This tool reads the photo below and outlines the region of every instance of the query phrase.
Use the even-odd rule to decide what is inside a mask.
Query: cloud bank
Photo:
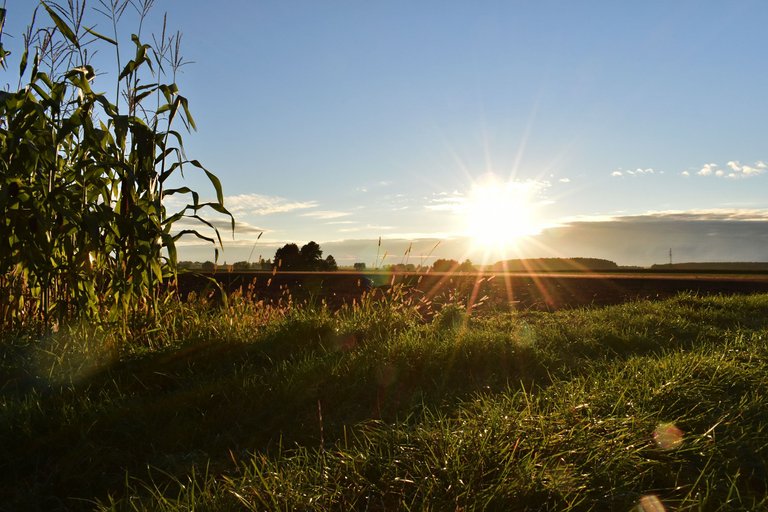
[[[386,252],[385,263],[399,263],[406,260],[412,263],[429,264],[437,258],[471,259],[477,263],[493,263],[504,258],[531,257],[593,257],[609,259],[621,265],[647,266],[667,262],[671,248],[676,262],[716,261],[768,261],[768,209],[710,209],[704,210],[650,212],[637,215],[590,217],[567,220],[522,241],[517,248],[504,254],[486,254],[485,249],[473,245],[472,240],[465,237],[450,237],[443,233],[393,233],[383,238],[379,249],[378,238],[365,238],[334,240],[317,240],[326,254],[332,254],[342,266],[362,261],[371,267],[378,253],[379,261]],[[253,248],[258,227],[248,225],[245,230],[252,234],[233,241],[225,240],[224,259],[231,262],[245,259]],[[185,245],[181,259],[211,259],[212,250],[210,245]],[[270,258],[280,243],[263,238],[256,244],[258,253]]]
[[[765,173],[768,166],[764,161],[758,161],[750,165],[740,163],[739,161],[728,161],[724,167],[714,163],[708,163],[703,165],[700,170],[695,173],[697,176],[708,177],[713,176],[718,178],[735,179],[741,179],[754,177]],[[691,176],[687,170],[682,173],[685,176]]]

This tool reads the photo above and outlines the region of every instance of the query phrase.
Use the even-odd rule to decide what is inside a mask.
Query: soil
[[[337,272],[329,273],[302,272],[219,272],[207,274],[180,274],[178,289],[182,297],[188,297],[191,292],[201,295],[220,296],[219,287],[229,293],[238,292],[256,300],[275,301],[291,297],[295,303],[307,300],[323,300],[333,308],[358,299],[367,291],[383,297],[388,290],[401,289],[406,294],[416,294],[419,298],[439,304],[450,300],[523,309],[551,310],[596,305],[616,304],[636,299],[657,299],[670,297],[682,292],[690,292],[700,295],[768,293],[768,275],[646,274],[602,274],[576,273],[522,274],[378,273]]]

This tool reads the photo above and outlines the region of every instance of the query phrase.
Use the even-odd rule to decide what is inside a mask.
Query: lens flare
[[[673,423],[662,423],[656,427],[653,434],[654,442],[656,443],[657,447],[663,450],[672,450],[681,446],[683,442],[683,431],[680,429]]]
[[[538,188],[535,182],[520,182],[512,181],[502,182],[492,177],[482,182],[476,183],[470,192],[465,208],[466,233],[480,246],[488,248],[505,249],[515,246],[521,238],[537,234],[542,230],[538,221],[536,195]]]

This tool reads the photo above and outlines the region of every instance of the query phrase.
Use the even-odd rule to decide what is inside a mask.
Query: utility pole
[[[673,262],[672,257],[672,248],[670,248],[669,251],[669,263],[671,266]]]

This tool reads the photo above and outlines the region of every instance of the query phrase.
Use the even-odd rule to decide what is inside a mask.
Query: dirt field
[[[360,297],[365,292],[375,289],[380,295],[395,286],[402,286],[407,291],[438,303],[447,301],[452,297],[460,300],[500,307],[549,310],[579,306],[615,304],[638,298],[663,298],[687,291],[703,295],[714,294],[727,294],[768,293],[768,274],[749,275],[675,274],[555,274],[445,274],[441,273],[409,274],[339,272],[327,273],[297,272],[219,272],[203,275],[185,274],[180,276],[179,291],[184,298],[193,291],[199,294],[216,294],[215,282],[230,293],[239,289],[257,299],[274,300],[290,295],[296,300],[323,299],[333,307]]]

